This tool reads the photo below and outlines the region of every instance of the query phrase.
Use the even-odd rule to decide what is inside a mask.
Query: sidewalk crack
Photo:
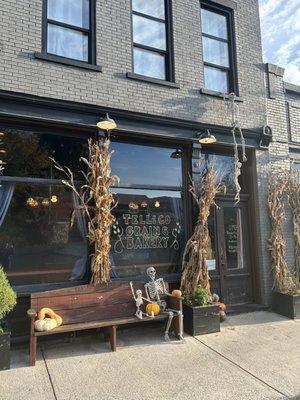
[[[54,397],[55,400],[58,400],[54,387],[54,386],[50,373],[45,356],[43,348],[41,346],[41,352],[45,365],[47,373],[50,383]]]
[[[240,369],[245,372],[252,377],[257,380],[271,389],[275,391],[279,394],[283,396],[287,399],[291,399],[291,396],[287,395],[287,394],[282,392],[273,386],[266,382],[265,381],[249,371],[234,361],[224,355],[210,346],[203,342],[199,339],[195,337],[193,337],[194,339],[202,344],[209,349],[223,358]]]

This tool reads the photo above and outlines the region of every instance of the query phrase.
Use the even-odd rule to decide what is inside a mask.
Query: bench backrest
[[[37,311],[45,307],[50,308],[63,318],[63,324],[79,323],[133,316],[136,310],[135,302],[133,298],[129,282],[124,283],[116,282],[105,285],[83,285],[49,291],[32,293],[31,296],[31,307]],[[144,289],[144,285],[141,281],[134,283],[134,289]]]

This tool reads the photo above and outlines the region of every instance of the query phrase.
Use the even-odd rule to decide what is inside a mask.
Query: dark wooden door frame
[[[246,226],[242,225],[244,240],[248,245],[251,241],[251,231],[249,231],[249,200],[247,195],[241,197],[241,202],[235,206],[232,196],[219,196],[216,201],[220,208],[214,208],[214,220],[216,243],[216,259],[217,267],[215,273],[211,273],[211,279],[214,281],[218,280],[219,282],[220,293],[222,298],[227,302],[226,295],[226,280],[229,278],[233,279],[237,278],[249,278],[251,282],[251,298],[248,302],[253,302],[255,298],[252,275],[255,273],[253,266],[250,246],[244,246],[244,256],[246,259],[246,266],[247,270],[239,271],[230,271],[228,268],[228,264],[226,255],[225,240],[225,233],[224,208],[229,207],[242,210],[242,219],[246,221]]]

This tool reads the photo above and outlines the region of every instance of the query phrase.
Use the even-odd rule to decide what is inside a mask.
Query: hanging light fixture
[[[96,124],[98,128],[105,131],[109,131],[115,129],[117,126],[116,122],[111,117],[110,119],[108,112],[105,117],[102,119]]]
[[[172,152],[170,157],[174,159],[178,159],[182,158],[182,151],[179,149],[177,149],[173,152]]]
[[[196,132],[196,136],[199,140],[199,143],[202,144],[212,144],[217,142],[216,137],[210,133],[210,132],[207,128],[207,131],[203,133],[198,132],[197,134]]]

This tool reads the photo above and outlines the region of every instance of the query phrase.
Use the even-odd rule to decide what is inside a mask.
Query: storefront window
[[[117,142],[112,142],[112,149],[114,152],[111,160],[113,173],[117,175],[120,179],[120,186],[127,185],[137,185],[150,186],[154,185],[158,186],[172,186],[181,188],[182,184],[182,162],[181,158],[172,158],[171,155],[177,149],[161,147],[149,146]]]
[[[137,277],[144,274],[147,267],[154,266],[160,274],[176,273],[180,271],[185,237],[184,230],[184,218],[182,184],[182,159],[171,157],[176,149],[123,143],[113,143],[112,171],[120,177],[120,186],[114,189],[118,203],[114,211],[116,221],[112,229],[112,239],[111,256],[113,276],[117,278],[130,277]]]
[[[74,225],[70,227],[70,217],[76,203],[73,193],[61,183],[61,174],[55,169],[50,157],[54,157],[60,164],[69,166],[73,171],[79,172],[79,157],[86,154],[86,140],[75,137],[61,136],[31,132],[7,130],[3,138],[5,152],[3,159],[6,163],[4,173],[0,178],[0,262],[4,267],[12,284],[21,285],[73,281],[82,279],[86,272],[87,254],[86,225],[83,217],[80,212],[75,212]]]
[[[230,194],[235,193],[236,189],[234,179],[234,156],[228,155],[219,154],[211,153],[204,153],[200,164],[201,174],[207,169],[209,165],[213,165],[217,172],[218,181],[222,183],[222,192],[225,194]],[[239,182],[241,186],[243,192],[243,187],[242,176],[239,177]]]

